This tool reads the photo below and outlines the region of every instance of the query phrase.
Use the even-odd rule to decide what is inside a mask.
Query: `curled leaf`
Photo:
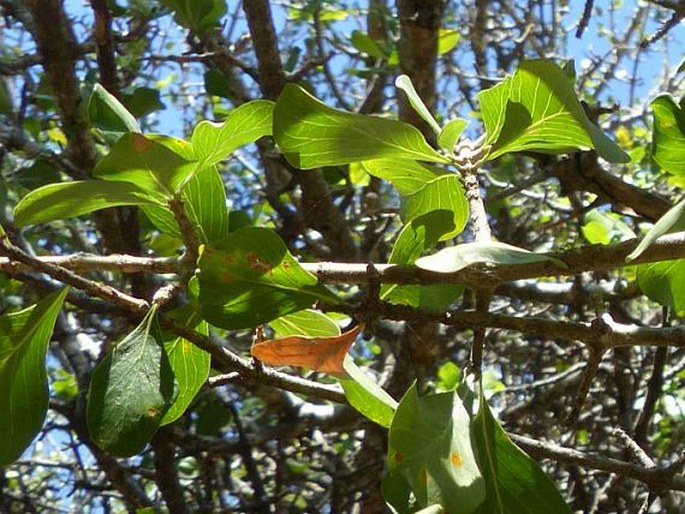
[[[348,377],[343,365],[346,354],[364,325],[361,324],[338,336],[324,337],[289,336],[261,342],[253,345],[251,352],[253,357],[264,363],[271,365],[283,366],[287,365],[291,366],[306,367],[321,372],[344,377]]]

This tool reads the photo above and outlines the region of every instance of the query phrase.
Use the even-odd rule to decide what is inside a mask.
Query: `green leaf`
[[[461,118],[457,118],[449,121],[440,131],[438,137],[438,143],[440,147],[449,152],[453,151],[461,135],[469,123],[468,120]]]
[[[379,46],[377,42],[372,39],[369,35],[358,30],[354,30],[351,35],[350,42],[358,51],[376,59],[382,59],[386,57],[385,53],[383,51]]]
[[[199,298],[200,312],[207,321],[219,327],[230,329],[248,328],[309,307],[317,300],[322,299],[329,302],[337,302],[337,298],[324,287],[318,284],[315,276],[304,270],[289,252],[281,239],[273,231],[263,228],[247,227],[231,233],[228,237],[202,249],[199,261]]]
[[[459,367],[451,361],[448,361],[438,368],[437,377],[438,378],[437,389],[444,391],[451,391],[456,389],[459,384],[461,377],[461,371]]]
[[[88,116],[91,123],[96,127],[104,131],[124,133],[125,132],[141,132],[140,126],[135,118],[118,99],[111,94],[103,87],[99,83],[95,85],[88,101]]]
[[[409,76],[403,74],[403,75],[398,76],[395,82],[395,86],[406,94],[410,104],[412,107],[427,124],[433,129],[436,134],[439,134],[441,130],[439,125],[423,101],[418,94],[413,85]]]
[[[108,181],[133,183],[141,189],[158,198],[167,199],[179,192],[197,169],[197,163],[188,160],[169,148],[170,141],[162,142],[154,138],[135,133],[126,133],[120,138],[107,155],[97,162],[93,172],[94,176]]]
[[[361,165],[364,170],[371,175],[391,182],[400,194],[405,196],[414,193],[422,188],[429,182],[441,176],[449,174],[448,172],[439,168],[425,165],[414,161],[389,159],[376,159],[362,162]]]
[[[215,27],[219,26],[220,19],[226,14],[226,0],[160,0],[162,4],[173,10],[175,20],[181,25],[192,30],[195,34],[200,35],[206,31]]]
[[[168,424],[182,416],[201,388],[209,375],[211,364],[211,357],[209,353],[201,349],[182,337],[173,337],[163,343],[173,374],[178,382],[178,395],[164,415],[160,422],[160,426]],[[179,309],[178,313],[172,313],[171,316],[181,320],[185,326],[192,328],[200,334],[208,335],[208,326],[206,322],[201,321],[197,313],[186,306]]]
[[[162,342],[161,334],[156,318],[156,307],[153,307],[138,326],[111,350],[94,369],[89,387],[87,405],[87,425],[91,438],[101,448],[117,456],[126,457],[140,453],[155,433],[167,411],[174,401],[177,394],[175,378]]]
[[[608,244],[612,242],[619,242],[625,239],[635,237],[633,231],[621,220],[619,216],[613,213],[604,213],[597,209],[593,209],[584,216],[584,222],[581,229],[583,235],[590,244]]]
[[[125,89],[121,94],[122,102],[133,116],[137,118],[143,117],[155,111],[162,110],[166,108],[165,104],[160,100],[160,90],[148,87],[138,87],[133,89]]]
[[[674,206],[662,216],[639,244],[634,251],[626,257],[626,262],[629,263],[638,257],[655,241],[664,234],[685,230],[685,200]]]
[[[491,160],[509,152],[532,151],[553,154],[569,153],[573,151],[595,149],[600,156],[611,162],[630,162],[630,157],[589,120],[575,94],[572,83],[562,69],[552,62],[541,60],[523,61],[515,73],[496,86],[480,93],[478,97],[487,134],[486,144],[493,145],[487,158]]]
[[[427,213],[413,220],[402,229],[394,245],[389,260],[389,264],[412,264],[428,250],[432,250],[440,239],[446,234],[453,233],[454,223],[452,212],[444,210],[436,210]],[[453,284],[407,285],[386,284],[381,287],[380,296],[382,300],[403,305],[407,305],[424,310],[436,312],[441,312],[460,297],[463,292],[463,286]]]
[[[273,131],[274,137],[289,163],[300,169],[346,164],[380,158],[406,159],[445,163],[450,162],[428,145],[420,131],[411,125],[398,121],[347,112],[329,107],[296,85],[287,84],[275,105]]]
[[[452,215],[454,228],[441,236],[439,240],[447,240],[462,232],[468,218],[468,206],[461,178],[455,174],[448,174],[436,178],[428,182],[424,183],[422,187],[413,193],[401,198],[400,216],[403,222],[407,223],[427,213],[438,210],[448,210]]]
[[[670,173],[680,175],[685,174],[685,113],[671,96],[665,94],[657,97],[651,104],[654,115],[652,150],[652,156],[654,160],[661,168]]]
[[[305,309],[279,318],[272,321],[269,324],[275,333],[275,337],[284,337],[292,335],[301,335],[311,337],[327,337],[340,335],[340,329],[337,323],[328,316],[320,312],[309,309]]]
[[[440,29],[438,39],[438,55],[443,55],[447,53],[456,47],[459,42],[460,38],[460,34],[458,30],[454,29]]]
[[[680,259],[646,264],[641,264],[637,266],[637,283],[641,290],[651,299],[659,304],[670,308],[680,317],[685,317],[685,259]]]
[[[348,353],[342,365],[350,378],[339,379],[350,405],[367,418],[384,427],[389,428],[398,405],[396,401],[376,382],[357,366],[351,356]]]
[[[444,273],[453,273],[472,265],[481,264],[518,265],[539,262],[551,261],[562,268],[567,268],[566,264],[559,260],[545,255],[535,253],[506,244],[497,242],[484,243],[472,242],[446,248],[433,255],[421,258],[416,261],[416,265],[423,269]]]
[[[244,104],[232,111],[222,124],[208,121],[203,121],[196,126],[193,132],[191,141],[201,167],[211,166],[218,163],[240,147],[253,142],[264,136],[271,135],[273,122],[272,118],[274,103],[267,100],[255,100]]]
[[[48,345],[56,319],[67,293],[67,288],[49,295],[39,303],[21,311],[0,316],[0,414],[0,466],[5,466],[18,459],[41,429],[46,415],[48,404],[48,384],[45,359]]]
[[[14,211],[15,223],[19,226],[42,223],[58,219],[75,217],[105,208],[126,205],[140,205],[156,203],[158,200],[132,183],[121,182],[117,183],[93,180],[50,184],[32,191],[22,198]]]
[[[216,69],[212,68],[204,72],[204,81],[206,94],[229,99],[234,96],[231,85],[226,76]]]
[[[410,514],[416,512],[415,501],[411,495],[411,488],[402,474],[389,472],[382,480],[381,485],[381,492],[384,500],[393,514]]]
[[[439,502],[447,512],[474,513],[486,496],[485,483],[481,475],[473,448],[469,415],[458,395],[452,392],[419,396],[414,384],[405,393],[396,411],[389,433],[388,465],[391,473],[401,473],[410,485],[420,507],[426,507]]]
[[[474,437],[478,447],[479,460],[483,476],[487,485],[487,495],[477,512],[483,514],[559,513],[560,514],[572,512],[550,479],[531,458],[518,448],[509,438],[493,416],[482,394],[481,396],[480,409],[474,421]]]

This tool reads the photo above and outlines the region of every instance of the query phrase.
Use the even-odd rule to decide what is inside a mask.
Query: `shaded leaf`
[[[174,17],[179,24],[190,29],[199,35],[210,29],[218,26],[220,20],[226,13],[226,0],[159,0],[165,5],[174,11]]]
[[[478,97],[487,134],[486,144],[493,145],[487,159],[494,159],[509,152],[533,151],[552,154],[568,153],[577,150],[595,149],[600,156],[611,162],[629,162],[629,156],[588,119],[574,91],[572,83],[562,69],[552,62],[543,60],[522,61],[516,72],[501,83],[480,93]]]
[[[331,166],[382,158],[421,160],[433,162],[448,163],[447,159],[430,147],[418,129],[408,124],[398,121],[352,113],[332,108],[319,101],[300,87],[293,84],[287,84],[277,102],[274,112],[273,134],[276,141],[290,164],[301,169],[309,169],[322,166]]]
[[[381,59],[385,58],[385,54],[376,41],[365,33],[358,30],[354,30],[351,35],[350,42],[358,51],[376,59]]]
[[[481,394],[480,409],[474,421],[474,436],[478,447],[479,459],[483,476],[487,485],[487,495],[477,512],[479,514],[566,513],[570,514],[571,510],[565,502],[553,483],[534,461],[513,443],[493,416],[483,396]]]
[[[652,101],[651,105],[654,115],[652,150],[652,156],[654,160],[661,168],[670,173],[680,175],[685,173],[685,113],[680,105],[669,95],[661,95]]]
[[[269,365],[305,367],[317,371],[343,377],[347,375],[343,362],[347,353],[361,329],[362,325],[357,326],[337,336],[319,337],[297,336],[289,336],[257,343],[252,346],[251,353],[253,357]]]
[[[128,110],[134,117],[139,118],[143,117],[155,111],[162,110],[166,108],[165,104],[160,100],[160,90],[148,87],[138,87],[131,90],[127,89],[123,90],[121,94],[122,101]]]
[[[238,148],[255,141],[264,136],[271,135],[272,127],[272,118],[274,103],[267,100],[256,100],[246,103],[233,110],[221,124],[209,121],[202,121],[194,129],[191,140],[197,158],[200,162],[200,167],[207,167],[218,163],[227,157]]]
[[[629,263],[638,257],[655,241],[661,236],[671,232],[675,232],[685,230],[685,201],[681,201],[664,214],[642,240],[636,248],[626,258],[626,262]]]
[[[410,104],[412,107],[427,124],[433,129],[436,134],[439,134],[441,130],[439,125],[415,89],[413,84],[409,76],[402,74],[395,81],[395,86],[406,94]]]
[[[99,84],[95,85],[88,101],[88,116],[91,123],[96,127],[102,130],[112,132],[135,132],[140,133],[141,129],[136,119],[120,101]]]
[[[30,192],[24,196],[15,208],[14,213],[15,224],[22,226],[78,216],[106,208],[125,205],[141,205],[157,203],[158,199],[134,184],[126,182],[109,182],[98,180],[89,180],[49,184]]]
[[[561,261],[542,254],[538,254],[506,244],[497,242],[484,243],[472,242],[443,249],[433,255],[421,258],[416,261],[416,265],[423,269],[444,273],[453,273],[474,264],[496,264],[509,265],[526,264],[538,262],[551,261],[562,268],[568,267]]]
[[[396,411],[389,433],[388,465],[391,473],[401,473],[410,485],[420,507],[426,507],[439,503],[449,512],[471,513],[475,511],[486,497],[485,483],[481,475],[472,445],[471,426],[469,415],[457,394],[452,392],[419,396],[414,384],[405,393]]]
[[[264,228],[246,227],[231,233],[225,238],[202,249],[199,261],[199,305],[202,316],[211,323],[219,327],[231,329],[248,328],[309,307],[318,299],[336,303],[338,299],[324,287],[318,284],[315,276],[304,270],[289,252],[281,239],[272,231]]]
[[[156,319],[156,308],[153,307],[138,326],[111,350],[94,369],[89,387],[87,405],[87,425],[91,437],[98,446],[114,455],[125,457],[140,453],[159,427],[161,421],[176,397],[177,393],[174,375],[162,343],[161,333]]]
[[[46,366],[46,352],[56,319],[68,291],[67,288],[49,295],[39,303],[22,311],[0,315],[0,414],[0,466],[5,466],[18,459],[42,428],[48,406],[48,384]]]

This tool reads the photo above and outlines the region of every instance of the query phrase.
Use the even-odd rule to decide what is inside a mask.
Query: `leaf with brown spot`
[[[361,324],[338,336],[325,337],[290,336],[261,342],[253,345],[251,352],[254,357],[264,363],[271,365],[285,365],[303,367],[338,376],[346,377],[347,373],[343,367],[343,362],[347,353],[363,326]]]

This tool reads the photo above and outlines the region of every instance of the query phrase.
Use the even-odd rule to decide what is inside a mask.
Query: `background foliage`
[[[685,296],[682,179],[685,168],[681,2],[492,2],[287,0],[117,1],[0,0],[0,407],[0,512],[387,512],[682,512],[683,506],[682,394]]]

